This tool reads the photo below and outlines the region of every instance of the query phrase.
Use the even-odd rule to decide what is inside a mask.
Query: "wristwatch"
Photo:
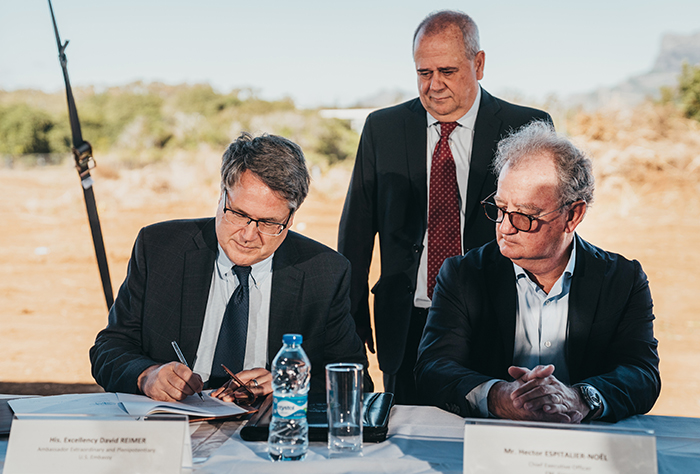
[[[597,389],[591,385],[583,383],[585,384],[575,384],[573,387],[577,389],[583,400],[590,410],[582,422],[589,421],[598,413],[602,406],[602,399]]]

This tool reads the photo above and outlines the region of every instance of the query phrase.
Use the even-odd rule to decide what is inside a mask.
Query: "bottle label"
[[[307,395],[299,395],[297,396],[293,396],[281,398],[274,397],[273,410],[274,417],[275,416],[286,419],[298,419],[306,417],[307,407]]]

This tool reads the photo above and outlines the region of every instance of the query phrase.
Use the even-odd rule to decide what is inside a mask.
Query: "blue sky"
[[[71,80],[74,85],[118,85],[137,80],[177,83],[208,82],[224,93],[233,88],[252,87],[264,98],[292,97],[300,106],[345,105],[383,89],[416,90],[410,41],[416,24],[430,11],[445,8],[459,8],[472,16],[480,27],[482,48],[487,52],[484,85],[490,92],[539,100],[551,93],[565,95],[614,84],[651,68],[663,33],[691,34],[700,30],[700,0],[614,1],[525,1],[437,2],[362,0],[347,1],[268,1],[90,0],[55,0],[53,4],[62,39],[71,40],[67,50]],[[0,0],[0,89],[35,88],[53,92],[63,86],[47,2],[43,0]]]

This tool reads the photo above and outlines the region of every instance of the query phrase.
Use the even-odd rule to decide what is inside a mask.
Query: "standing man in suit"
[[[614,421],[651,410],[660,392],[659,359],[653,329],[652,301],[648,281],[639,263],[601,249],[581,239],[575,232],[593,198],[594,182],[590,160],[564,137],[558,135],[547,123],[534,123],[500,142],[494,166],[499,176],[496,193],[483,202],[485,213],[495,224],[497,239],[464,255],[447,259],[439,274],[432,305],[419,350],[415,380],[429,403],[467,416],[575,423],[595,419]]]
[[[516,129],[533,120],[552,120],[545,112],[513,105],[492,96],[478,85],[484,74],[485,52],[480,50],[477,25],[462,12],[442,11],[426,16],[414,33],[413,50],[420,98],[370,114],[364,126],[353,173],[340,224],[338,250],[350,260],[352,267],[352,313],[360,336],[370,351],[375,352],[370,321],[368,277],[375,236],[379,233],[381,276],[374,289],[374,318],[379,365],[384,374],[384,390],[393,392],[397,403],[418,404],[413,375],[417,349],[429,308],[436,275],[443,260],[494,239],[494,228],[479,209],[479,202],[495,189],[495,177],[489,169],[497,143],[509,130]]]
[[[207,387],[216,388],[230,380],[221,367],[222,363],[234,371],[256,396],[271,393],[270,362],[281,346],[283,333],[300,333],[312,365],[311,391],[323,391],[325,386],[324,366],[333,362],[358,362],[367,365],[364,347],[357,335],[350,311],[350,265],[346,259],[326,246],[290,231],[295,213],[306,197],[310,179],[301,148],[285,138],[266,135],[255,138],[243,133],[224,153],[221,170],[221,193],[215,218],[169,221],[142,228],[135,243],[126,278],[110,311],[108,326],[98,334],[90,353],[93,377],[105,390],[144,394],[156,400],[180,400]],[[177,341],[192,369],[178,362],[171,341]],[[232,387],[214,393],[222,398],[232,400]],[[371,378],[365,376],[365,390],[372,390]]]

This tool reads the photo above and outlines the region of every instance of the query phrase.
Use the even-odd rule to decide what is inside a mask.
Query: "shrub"
[[[700,121],[700,65],[694,67],[684,62],[681,74],[679,78],[678,91],[678,95],[681,107],[686,117]]]
[[[0,152],[11,155],[46,153],[51,152],[51,132],[55,125],[51,118],[47,113],[24,104],[15,104],[4,108],[0,109]]]

